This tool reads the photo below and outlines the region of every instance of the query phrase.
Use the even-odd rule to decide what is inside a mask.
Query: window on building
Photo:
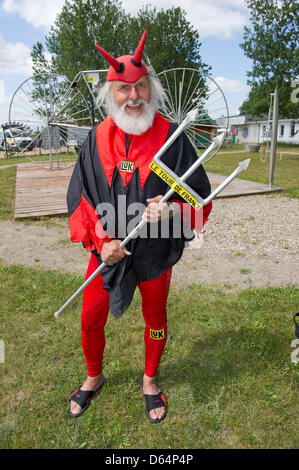
[[[280,136],[283,136],[284,134],[284,125],[281,125],[280,128]]]
[[[249,129],[248,126],[245,126],[244,128],[243,126],[242,133],[243,138],[248,138],[249,133]]]
[[[265,126],[263,126],[263,137],[266,137],[266,133],[267,127]]]
[[[292,138],[295,134],[295,123],[291,123],[290,134],[290,135]]]

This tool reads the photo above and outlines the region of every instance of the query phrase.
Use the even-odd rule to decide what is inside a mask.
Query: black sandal
[[[89,406],[90,405],[90,401],[94,398],[101,392],[104,385],[105,381],[94,391],[85,391],[80,389],[82,388],[78,387],[78,388],[69,399],[69,403],[68,412],[71,416],[76,418],[80,416]],[[73,401],[78,404],[81,408],[81,410],[79,413],[75,414],[71,412],[71,401]]]
[[[141,381],[140,385],[140,389],[145,399],[145,403],[146,415],[150,422],[154,423],[156,424],[160,422],[165,418],[167,411],[167,406],[165,397],[162,391],[155,395],[144,394],[143,388],[143,384]],[[165,407],[165,411],[161,418],[157,419],[152,419],[150,415],[150,411],[161,407]]]

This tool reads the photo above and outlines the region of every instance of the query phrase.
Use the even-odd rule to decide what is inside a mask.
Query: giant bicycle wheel
[[[220,133],[227,134],[229,123],[229,113],[226,99],[223,92],[219,86],[210,76],[199,70],[188,68],[175,68],[158,73],[156,77],[160,80],[166,95],[164,103],[160,109],[161,114],[171,121],[180,124],[185,118],[187,113],[192,109],[198,108],[198,118],[196,122],[190,126],[186,132],[192,144],[199,155],[209,146],[213,138]],[[217,148],[214,152],[210,153],[208,159],[210,159],[218,150]]]
[[[45,73],[30,77],[21,84],[15,92],[10,103],[9,114],[9,123],[13,141],[13,147],[31,161],[47,169],[56,170],[64,169],[73,165],[77,159],[80,147],[92,126],[92,118],[88,103],[81,91],[64,76],[53,74]]]

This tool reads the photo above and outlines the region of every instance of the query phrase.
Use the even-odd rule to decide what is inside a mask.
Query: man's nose
[[[135,86],[132,86],[130,90],[130,93],[129,98],[134,101],[136,101],[138,98],[138,94],[137,90]]]

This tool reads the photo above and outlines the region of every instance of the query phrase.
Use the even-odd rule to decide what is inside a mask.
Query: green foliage
[[[61,13],[57,15],[55,23],[50,29],[49,35],[46,39],[46,44],[49,51],[53,56],[53,62],[56,72],[66,75],[69,79],[73,79],[76,74],[81,70],[86,70],[103,68],[107,69],[107,64],[95,48],[95,44],[99,44],[106,49],[113,55],[118,56],[124,54],[127,36],[127,17],[118,0],[76,0],[71,2],[67,0],[62,8]]]
[[[53,72],[52,71],[53,66],[51,61],[47,60],[46,56],[46,52],[44,48],[44,45],[39,41],[33,45],[33,48],[31,54],[32,59],[33,63],[33,70],[34,74],[47,73]]]
[[[145,51],[157,73],[176,67],[182,67],[199,68],[207,73],[211,69],[207,65],[203,63],[200,54],[200,47],[201,45],[199,33],[190,23],[186,18],[186,14],[180,7],[158,10],[147,5],[139,10],[136,17],[130,18],[129,26],[130,36],[133,45],[137,44],[144,30],[148,30],[148,41],[146,42]]]
[[[127,14],[118,0],[67,0],[50,29],[49,35],[45,39],[46,49],[39,41],[34,45],[31,53],[34,65],[34,73],[50,72],[66,76],[71,82],[81,70],[108,69],[109,66],[94,45],[99,44],[113,56],[117,57],[135,52],[144,29],[148,30],[148,39],[145,46],[145,51],[156,73],[174,67],[183,67],[200,68],[207,73],[211,68],[202,62],[199,50],[201,45],[198,31],[194,29],[186,18],[186,14],[180,7],[158,10],[148,5],[139,10],[136,17]],[[93,100],[84,81],[77,79],[75,88],[81,92],[88,104],[94,123],[99,119]],[[40,79],[34,90],[35,96],[40,96],[40,91],[45,93],[42,87],[44,79]],[[53,92],[63,96],[60,87],[55,87]],[[76,111],[76,102],[73,107]],[[80,110],[80,102],[77,109]]]
[[[248,113],[257,116],[268,112],[269,104],[269,94],[274,92],[275,87],[279,87],[280,97],[280,115],[286,117],[296,117],[298,113],[298,105],[290,100],[292,90],[290,82],[298,76],[299,69],[298,26],[299,26],[298,5],[294,0],[286,0],[282,2],[275,0],[246,0],[250,13],[252,28],[245,26],[244,30],[243,41],[240,45],[246,56],[253,61],[252,70],[248,72],[248,83],[251,87],[248,100],[244,102],[240,109],[241,113]]]
[[[276,85],[273,80],[269,80],[267,83],[263,83],[259,85],[253,85],[249,94],[248,99],[244,101],[240,109],[240,114],[250,114],[257,117],[268,114],[270,103],[270,93],[274,92]],[[290,83],[287,85],[283,85],[279,86],[279,116],[282,117],[298,118],[298,104],[291,102],[291,94],[294,88],[291,88]]]
[[[108,64],[95,48],[95,44],[99,44],[112,55],[116,57],[134,52],[144,30],[148,30],[148,39],[145,47],[145,51],[157,73],[172,67],[188,67],[201,68],[206,72],[211,68],[202,62],[199,50],[201,45],[198,32],[186,18],[186,14],[180,7],[158,10],[148,5],[139,10],[136,17],[127,14],[118,0],[76,0],[72,1],[67,0],[51,28],[49,34],[45,40],[47,49],[52,56],[51,69],[57,73],[65,75],[72,80],[80,70],[107,69]],[[44,48],[41,43],[36,43],[33,48],[32,55],[35,66],[35,72],[44,70],[46,61]]]

